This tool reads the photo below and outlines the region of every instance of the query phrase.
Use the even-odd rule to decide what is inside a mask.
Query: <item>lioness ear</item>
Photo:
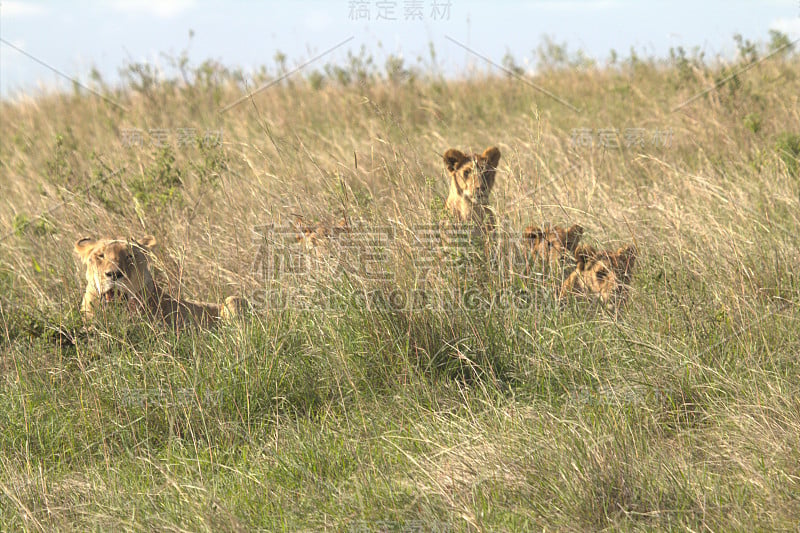
[[[483,153],[481,157],[487,160],[489,167],[496,168],[499,162],[501,155],[500,150],[495,146],[487,148]]]
[[[89,255],[97,242],[94,238],[82,238],[76,242],[74,246],[74,250],[79,256],[84,263],[85,263]]]
[[[446,151],[443,156],[444,161],[447,169],[451,173],[455,171],[455,168],[467,158],[464,153],[456,149],[451,148]]]
[[[157,241],[154,237],[150,235],[146,235],[140,239],[132,239],[133,242],[146,249],[151,249],[155,246]]]

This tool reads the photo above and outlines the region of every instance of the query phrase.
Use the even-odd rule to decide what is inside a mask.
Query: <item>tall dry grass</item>
[[[356,62],[338,76],[297,78],[278,84],[222,113],[245,89],[239,75],[210,62],[194,68],[187,82],[155,80],[148,71],[131,65],[124,88],[96,87],[123,108],[85,93],[28,95],[0,104],[0,229],[0,329],[2,342],[0,508],[1,529],[331,529],[400,530],[411,527],[466,529],[796,529],[800,519],[798,333],[800,200],[797,55],[777,55],[741,73],[746,64],[709,65],[680,56],[669,62],[632,58],[614,66],[546,69],[532,81],[577,109],[559,103],[516,78],[476,73],[458,81],[400,68],[383,77]],[[71,246],[81,236],[154,234],[159,241],[153,263],[162,282],[190,297],[218,300],[232,293],[256,297],[266,284],[255,265],[262,242],[254,227],[289,224],[297,213],[310,221],[333,222],[344,214],[367,228],[389,228],[394,233],[381,266],[388,279],[371,279],[358,269],[333,276],[324,268],[270,281],[279,292],[321,287],[326,304],[308,309],[256,309],[247,322],[215,330],[174,333],[110,312],[87,334],[75,312],[84,286]],[[629,305],[615,317],[581,301],[556,307],[546,286],[524,272],[509,273],[468,257],[424,272],[413,261],[424,252],[413,230],[439,224],[448,186],[440,156],[449,146],[475,151],[497,144],[503,153],[492,201],[500,219],[503,251],[511,250],[527,224],[582,224],[588,241],[607,247],[634,241],[640,252]],[[398,289],[450,295],[452,305],[398,309],[369,299]],[[507,288],[530,291],[532,305],[501,305],[494,295]],[[734,78],[681,108],[674,108],[735,72]],[[463,305],[465,290],[478,288],[476,306]]]

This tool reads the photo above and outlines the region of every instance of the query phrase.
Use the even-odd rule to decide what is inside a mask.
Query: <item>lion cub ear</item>
[[[483,153],[481,157],[487,160],[489,166],[496,168],[499,162],[501,155],[500,151],[497,147],[493,146],[486,149]]]
[[[88,257],[91,253],[97,243],[96,239],[92,238],[82,238],[76,242],[74,246],[74,250],[79,256],[84,263],[87,261]]]
[[[524,231],[523,235],[525,239],[535,242],[540,239],[544,236],[544,232],[541,228],[534,226],[528,226]]]
[[[629,259],[634,259],[637,255],[637,250],[635,246],[630,244],[621,247],[618,251],[618,254],[625,257]]]
[[[578,246],[579,242],[581,239],[584,231],[583,227],[577,224],[575,224],[566,230],[566,234],[565,245],[568,250],[574,251]]]
[[[157,241],[154,237],[150,235],[146,235],[139,239],[131,239],[131,241],[143,248],[150,250],[155,246]]]
[[[618,249],[616,255],[618,259],[619,264],[626,269],[632,269],[634,265],[637,255],[637,251],[634,245],[627,245]]]
[[[467,159],[468,159],[466,155],[460,151],[456,149],[451,148],[444,153],[443,158],[445,164],[448,172],[453,173],[457,167]]]
[[[574,256],[577,262],[578,270],[582,270],[586,262],[595,256],[596,252],[591,246],[585,244],[577,246],[574,252]]]

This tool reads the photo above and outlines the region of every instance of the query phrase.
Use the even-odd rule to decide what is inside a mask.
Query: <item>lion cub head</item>
[[[632,245],[626,245],[615,251],[598,250],[588,245],[582,245],[577,247],[574,253],[577,264],[575,271],[566,279],[562,287],[561,296],[573,293],[597,298],[604,304],[612,306],[623,303],[626,298],[637,253],[636,248]]]
[[[295,227],[298,232],[296,239],[298,243],[301,243],[307,249],[314,249],[321,245],[328,242],[331,238],[337,238],[341,235],[352,231],[347,218],[343,218],[333,225],[327,225],[319,222],[316,226],[311,226],[307,225],[302,217],[298,216],[295,220]]]
[[[501,155],[498,147],[489,147],[481,154],[465,154],[455,149],[448,149],[443,156],[444,162],[451,179],[449,194],[446,204],[449,211],[462,222],[474,222],[485,226],[491,230],[494,225],[494,218],[489,205],[489,196],[494,185],[496,172]]]
[[[99,303],[108,303],[126,300],[131,297],[142,299],[150,292],[154,290],[154,284],[145,252],[155,245],[155,238],[147,236],[141,239],[103,239],[83,238],[76,242],[74,248],[86,269],[87,288],[82,301],[81,312],[88,318],[94,315],[94,310]]]
[[[583,228],[576,224],[566,229],[559,226],[542,228],[530,226],[525,229],[523,235],[525,242],[531,247],[531,256],[534,262],[540,262],[552,267],[556,266],[562,263],[564,259],[573,255],[583,234]]]

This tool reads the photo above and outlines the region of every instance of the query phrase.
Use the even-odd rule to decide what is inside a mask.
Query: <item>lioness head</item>
[[[481,154],[466,154],[456,149],[448,149],[443,156],[446,169],[451,179],[449,195],[447,201],[447,207],[461,222],[482,222],[490,211],[488,207],[489,196],[494,185],[496,172],[501,155],[498,147],[489,147]]]
[[[616,251],[597,250],[588,245],[582,245],[577,247],[574,254],[577,263],[576,270],[573,274],[579,276],[580,280],[575,280],[570,286],[564,287],[568,290],[575,290],[596,296],[604,303],[616,304],[625,300],[637,254],[636,248],[632,245],[623,246]]]
[[[526,242],[531,248],[531,254],[534,261],[541,261],[550,266],[554,266],[562,262],[564,258],[574,253],[583,234],[583,228],[576,224],[566,229],[558,226],[543,229],[538,227],[530,226],[524,230],[523,236]]]
[[[81,309],[85,316],[91,317],[97,304],[101,302],[109,303],[122,300],[126,300],[130,297],[143,298],[153,289],[153,281],[145,251],[155,245],[155,240],[151,235],[140,239],[105,239],[83,238],[76,242],[74,249],[85,266],[87,285]]]

